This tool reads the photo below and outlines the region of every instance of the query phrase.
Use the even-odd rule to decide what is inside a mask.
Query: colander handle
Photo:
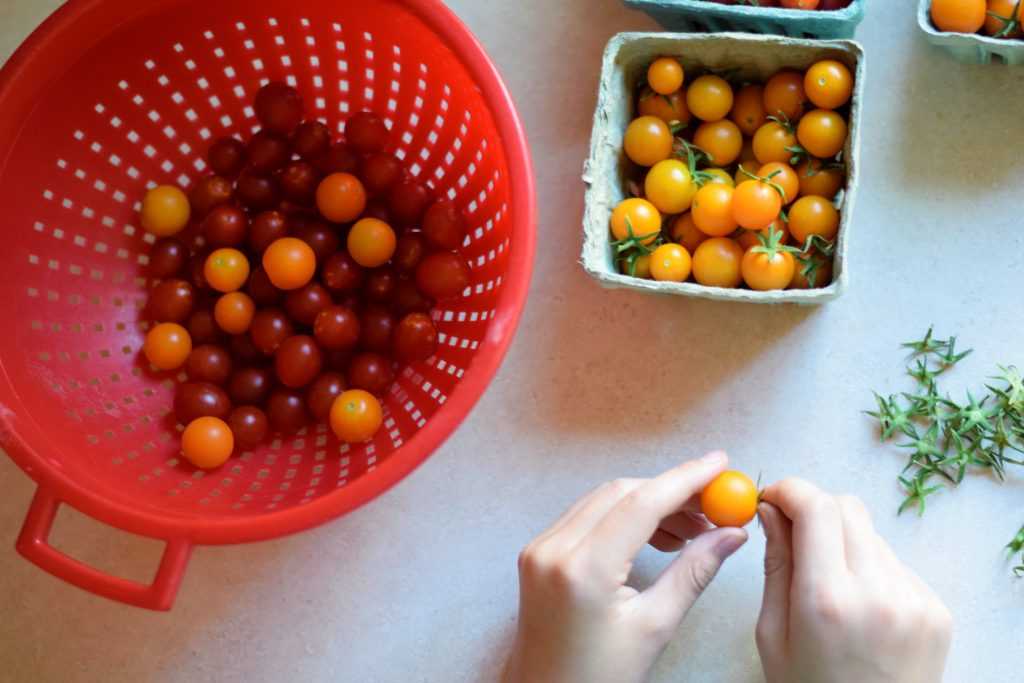
[[[183,540],[168,541],[153,582],[149,585],[109,575],[85,564],[59,551],[49,544],[48,540],[61,500],[40,486],[34,496],[17,543],[17,551],[27,559],[51,574],[86,591],[117,601],[146,609],[166,611],[171,608],[185,572],[193,544]]]

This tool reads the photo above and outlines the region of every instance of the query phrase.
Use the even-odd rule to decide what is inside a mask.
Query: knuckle
[[[609,492],[619,497],[623,497],[629,494],[633,487],[631,481],[625,478],[619,478],[609,482],[604,485]]]
[[[788,561],[783,553],[774,550],[770,550],[766,552],[764,560],[764,576],[770,577],[781,572],[787,567]]]
[[[777,632],[765,619],[760,619],[756,625],[755,630],[755,640],[758,648],[762,653],[770,649],[776,641]]]
[[[845,606],[841,597],[835,589],[829,586],[821,586],[814,590],[810,601],[809,608],[812,616],[821,623],[828,625],[838,625],[844,622],[846,614]]]
[[[696,560],[689,565],[689,570],[686,574],[690,582],[691,586],[698,594],[704,591],[711,583],[718,571],[718,564],[711,560],[705,558],[701,558]]]
[[[518,558],[518,564],[519,570],[522,575],[535,577],[548,573],[553,563],[552,553],[542,544],[532,543],[525,548],[521,552]]]

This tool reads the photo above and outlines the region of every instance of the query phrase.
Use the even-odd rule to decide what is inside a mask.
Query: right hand
[[[768,683],[939,683],[942,679],[952,633],[952,616],[934,592],[896,558],[891,549],[874,530],[870,515],[861,501],[853,497],[828,495],[803,480],[789,479],[767,488],[759,511],[767,540],[764,601],[757,629],[757,642]]]

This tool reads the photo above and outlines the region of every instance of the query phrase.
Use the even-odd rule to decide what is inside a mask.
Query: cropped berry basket
[[[920,0],[918,8],[918,23],[928,42],[947,51],[957,60],[964,63],[975,64],[1004,63],[1010,65],[1024,65],[1024,40],[1016,39],[996,38],[978,34],[942,32],[935,27],[930,17],[931,0]]]
[[[510,343],[525,301],[534,253],[535,197],[527,143],[509,94],[479,43],[439,0],[381,0],[371,3],[297,3],[290,0],[70,0],[27,40],[0,74],[0,199],[6,226],[0,287],[9,328],[0,343],[0,444],[39,485],[17,545],[23,555],[50,573],[96,594],[150,609],[170,609],[194,545],[250,542],[294,533],[337,517],[378,496],[424,461],[465,417],[489,383]],[[270,80],[285,80],[300,89],[316,118],[335,123],[364,108],[380,112],[392,129],[392,151],[439,196],[451,198],[466,214],[471,228],[461,250],[473,268],[472,284],[457,301],[434,312],[442,348],[431,360],[406,368],[385,400],[385,426],[371,443],[353,448],[339,443],[324,425],[234,458],[217,472],[203,473],[182,462],[170,411],[175,381],[152,375],[138,356],[145,331],[138,312],[148,293],[144,265],[152,238],[137,227],[138,199],[155,183],[187,186],[205,171],[203,157],[211,139],[223,135],[247,136],[257,125],[250,103],[258,87]],[[109,576],[63,554],[46,541],[58,508],[63,503],[121,530],[165,541],[167,547],[151,585]]]
[[[644,11],[667,30],[678,32],[711,32],[734,31],[784,35],[801,38],[835,39],[852,38],[864,15],[864,0],[854,0],[845,8],[828,11],[815,11],[741,5],[726,5],[704,0],[623,0],[627,6]]]
[[[864,54],[860,45],[852,41],[819,41],[735,33],[718,34],[622,33],[612,38],[605,51],[589,156],[582,176],[587,188],[585,201],[582,267],[605,287],[634,289],[643,292],[742,302],[818,304],[833,300],[845,291],[850,281],[847,258],[859,174],[860,118],[864,88]],[[842,153],[846,169],[846,181],[837,200],[841,215],[835,247],[833,280],[827,287],[799,290],[757,291],[706,286],[690,282],[661,282],[622,275],[616,263],[609,226],[613,209],[626,197],[627,161],[623,152],[625,130],[635,115],[633,94],[653,59],[664,56],[676,57],[688,74],[704,71],[728,73],[738,79],[761,81],[785,68],[805,69],[821,59],[833,59],[844,63],[855,78],[850,107],[849,132]]]

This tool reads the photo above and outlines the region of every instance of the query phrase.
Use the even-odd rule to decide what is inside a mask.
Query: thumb
[[[766,537],[765,566],[765,584],[762,606],[757,628],[758,645],[762,650],[773,643],[784,642],[788,630],[790,593],[792,574],[792,524],[777,507],[768,503],[760,503],[759,514]]]
[[[720,528],[702,534],[688,543],[678,556],[644,595],[651,608],[657,611],[675,627],[682,621],[686,614],[717,574],[724,561],[739,549],[748,539],[746,531],[736,528]]]

